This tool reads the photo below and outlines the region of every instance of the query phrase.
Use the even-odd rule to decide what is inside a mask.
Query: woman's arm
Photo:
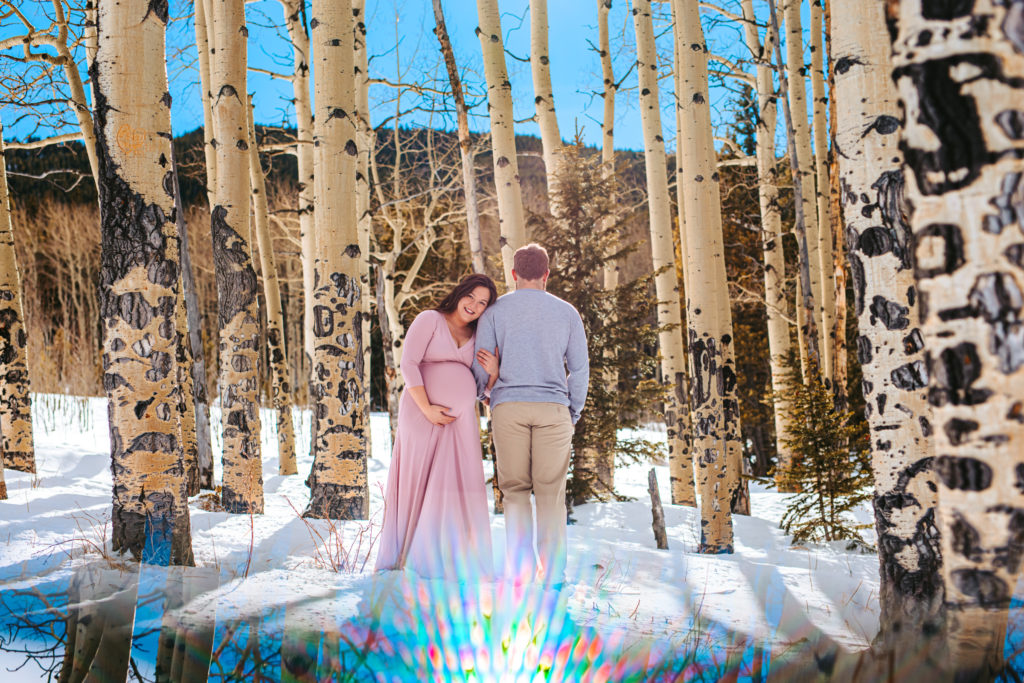
[[[431,404],[424,385],[420,365],[436,328],[437,320],[433,311],[424,311],[417,316],[407,331],[400,368],[409,394],[426,418],[435,425],[444,425],[454,421],[454,417],[446,414],[447,407]]]
[[[493,353],[485,349],[481,349],[477,352],[476,357],[477,361],[487,374],[488,378],[484,392],[489,395],[499,376],[500,368],[500,359],[498,355],[498,347],[495,345]]]

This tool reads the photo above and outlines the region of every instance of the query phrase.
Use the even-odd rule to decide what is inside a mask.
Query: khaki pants
[[[531,581],[538,570],[533,548],[533,514],[530,498],[531,490],[536,500],[537,551],[545,583],[563,582],[566,563],[566,521],[565,490],[574,428],[568,407],[555,403],[509,402],[500,404],[492,410],[492,425],[497,458],[498,482],[504,498],[504,513],[506,524],[506,570],[509,576]]]

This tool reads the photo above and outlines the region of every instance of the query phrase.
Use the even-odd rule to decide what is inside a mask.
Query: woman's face
[[[463,324],[467,324],[479,318],[486,308],[489,303],[490,293],[486,287],[481,286],[475,288],[471,293],[463,297],[459,300],[455,311],[455,315]]]

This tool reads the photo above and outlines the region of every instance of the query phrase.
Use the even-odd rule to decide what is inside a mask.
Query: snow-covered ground
[[[657,550],[652,533],[647,480],[650,464],[623,466],[615,474],[617,490],[633,501],[584,505],[573,511],[576,522],[568,529],[570,587],[556,598],[572,624],[593,633],[614,634],[618,642],[640,641],[671,644],[709,625],[777,652],[809,643],[828,643],[848,651],[864,648],[877,631],[878,573],[876,556],[847,551],[841,546],[793,547],[777,525],[786,504],[782,494],[752,485],[752,516],[735,518],[735,554],[711,556],[695,553],[700,519],[696,509],[665,504],[669,550]],[[215,609],[222,620],[228,612],[267,614],[271,607],[319,600],[318,612],[338,621],[357,616],[382,581],[372,570],[390,452],[387,415],[372,415],[372,458],[369,462],[371,518],[368,522],[334,523],[300,518],[309,496],[303,480],[312,463],[308,453],[308,413],[296,411],[300,476],[278,476],[273,413],[263,411],[265,514],[252,516],[206,511],[195,503],[190,510],[196,565],[216,576],[213,589],[194,609]],[[105,400],[39,395],[35,399],[37,475],[5,471],[9,500],[0,503],[0,593],[45,583],[58,585],[83,566],[108,561],[111,485]],[[501,567],[504,544],[504,519],[492,516],[495,563]],[[662,501],[670,501],[668,467],[656,466]],[[13,655],[4,655],[0,636],[0,667],[9,664]],[[664,441],[664,433],[653,429],[642,435]],[[219,438],[215,436],[216,476],[219,480]],[[870,509],[860,510],[861,521],[870,521]]]

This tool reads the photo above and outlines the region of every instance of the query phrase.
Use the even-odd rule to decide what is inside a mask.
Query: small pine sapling
[[[811,365],[806,382],[801,382],[798,362],[790,362],[784,389],[792,414],[790,437],[784,442],[794,455],[783,484],[796,491],[790,498],[781,521],[782,530],[792,535],[792,543],[848,540],[851,547],[867,547],[860,532],[871,524],[857,524],[851,512],[872,497],[872,478],[869,435],[866,422],[851,410],[837,410],[832,392],[826,387],[817,368]]]

